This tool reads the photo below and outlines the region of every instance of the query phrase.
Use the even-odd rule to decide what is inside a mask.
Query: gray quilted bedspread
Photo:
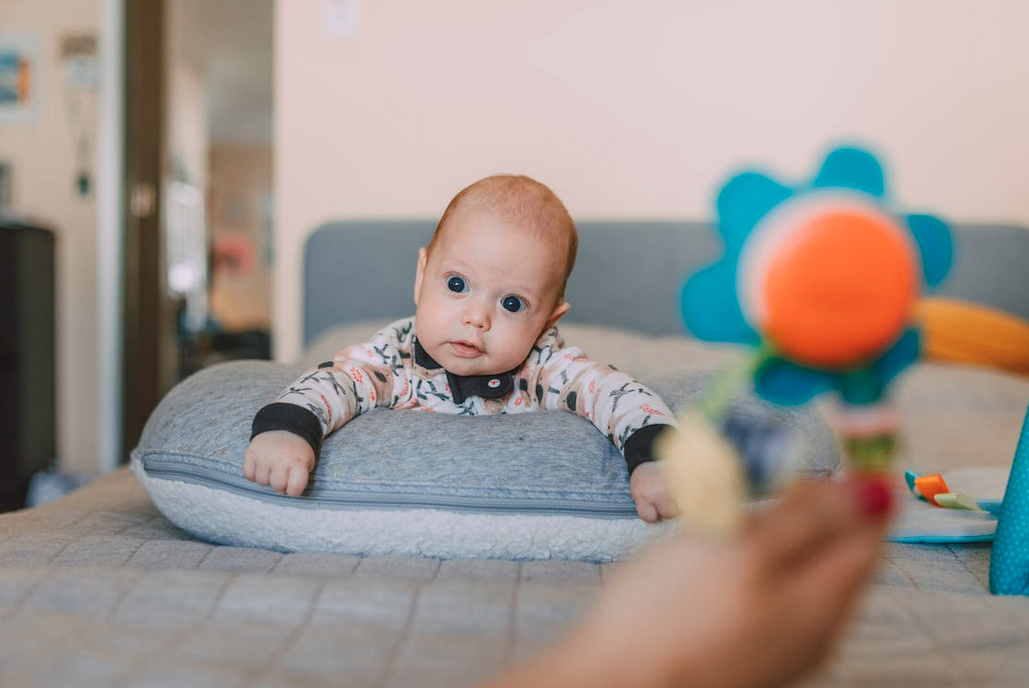
[[[523,659],[575,622],[602,585],[609,566],[563,561],[518,562],[390,557],[361,559],[339,554],[283,554],[262,550],[214,546],[193,540],[169,524],[153,507],[129,471],[121,470],[53,504],[0,517],[0,686],[462,686]],[[993,597],[987,591],[990,545],[892,545],[887,547],[878,578],[836,657],[810,686],[1026,686],[1029,673],[1029,598]]]
[[[440,560],[402,557],[359,558],[338,554],[283,554],[265,550],[216,546],[192,539],[160,515],[128,469],[119,470],[56,502],[0,517],[0,686],[192,686],[383,686],[465,686],[526,657],[573,625],[602,587],[611,566],[563,561]],[[806,685],[821,687],[923,686],[930,688],[1029,687],[1029,597],[994,597],[987,592],[991,548],[989,543],[955,545],[887,544],[877,578],[834,658]],[[924,365],[902,383],[898,397],[908,435],[903,466],[922,471],[1009,465],[1029,397],[1029,379],[981,370]]]

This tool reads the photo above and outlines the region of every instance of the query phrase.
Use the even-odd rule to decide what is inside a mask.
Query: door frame
[[[125,0],[100,0],[98,56],[100,73],[98,97],[96,161],[97,219],[98,358],[97,362],[98,382],[96,393],[98,430],[97,455],[97,470],[104,473],[113,470],[123,461],[122,446],[122,351],[123,246],[124,160],[124,90]]]
[[[167,293],[164,276],[163,197],[165,122],[165,0],[123,0],[125,33],[124,54],[124,163],[122,216],[123,220],[122,302],[122,395],[120,457],[127,458],[128,451],[135,447],[150,414],[175,381],[177,364],[175,305]]]

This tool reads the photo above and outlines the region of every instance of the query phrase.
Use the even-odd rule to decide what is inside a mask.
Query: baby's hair
[[[527,176],[502,174],[484,178],[461,190],[451,201],[442,215],[427,249],[430,254],[438,239],[445,230],[449,218],[460,209],[479,209],[497,213],[505,218],[528,224],[539,238],[567,249],[562,290],[574,266],[577,250],[577,232],[575,224],[562,202],[549,187]]]

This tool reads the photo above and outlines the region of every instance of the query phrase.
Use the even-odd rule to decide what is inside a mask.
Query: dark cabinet
[[[33,473],[47,467],[55,457],[56,408],[55,399],[55,295],[54,234],[47,229],[0,219],[0,511],[20,508],[23,504],[29,480]]]

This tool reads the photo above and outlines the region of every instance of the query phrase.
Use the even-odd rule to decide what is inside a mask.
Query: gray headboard
[[[572,306],[567,321],[612,325],[652,334],[684,333],[679,307],[679,294],[685,277],[715,260],[722,251],[721,243],[708,224],[699,222],[644,221],[579,221],[579,254],[565,297]],[[437,221],[376,221],[333,222],[322,226],[311,234],[306,245],[304,277],[304,345],[308,345],[318,336],[336,325],[367,320],[387,321],[413,314],[413,287],[418,248],[427,244]],[[991,306],[1029,319],[1029,228],[1001,225],[953,225],[957,259],[947,281],[934,293]]]

